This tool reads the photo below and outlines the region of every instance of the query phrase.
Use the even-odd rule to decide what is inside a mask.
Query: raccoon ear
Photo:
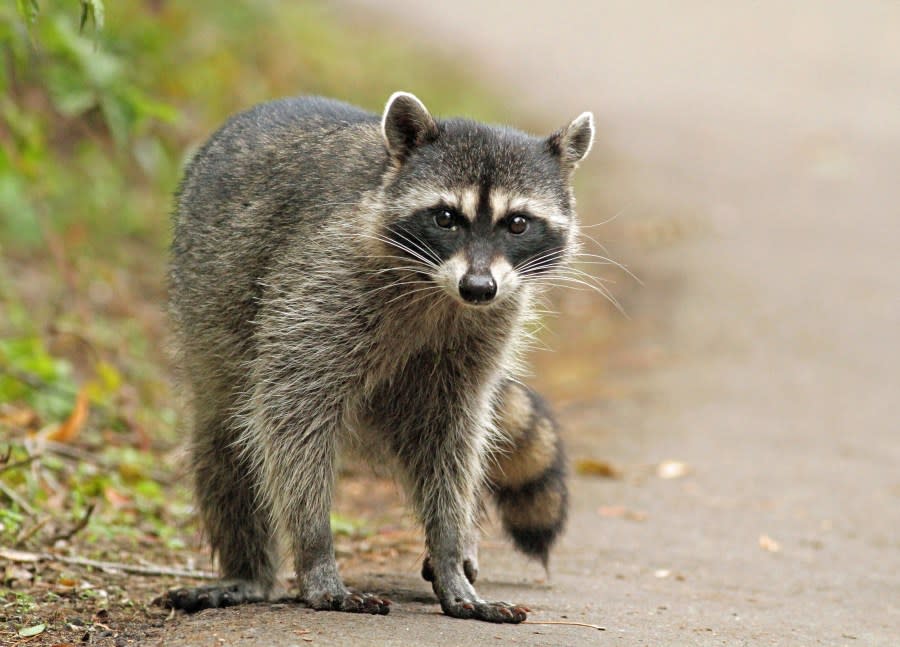
[[[551,153],[559,157],[563,166],[571,169],[586,157],[592,146],[595,131],[593,114],[589,112],[584,112],[575,119],[567,126],[557,131],[547,138],[546,143]]]
[[[420,145],[434,141],[438,134],[437,124],[422,102],[412,94],[405,92],[395,92],[389,99],[385,108],[382,120],[382,133],[388,150],[397,161],[402,162],[406,160],[411,152]]]

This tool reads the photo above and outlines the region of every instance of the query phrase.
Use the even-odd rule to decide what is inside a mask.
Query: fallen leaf
[[[623,506],[600,506],[597,511],[600,516],[607,518],[620,518],[635,521],[645,521],[647,518],[647,513],[631,510]]]
[[[776,541],[767,535],[765,534],[759,536],[759,546],[766,551],[775,553],[781,550],[780,544]]]
[[[581,475],[592,476],[615,479],[621,478],[621,472],[608,462],[594,459],[581,459],[576,462],[575,468],[577,473]]]
[[[79,434],[87,418],[89,407],[89,402],[88,393],[86,388],[82,388],[78,393],[73,410],[69,416],[59,427],[52,431],[47,435],[47,439],[58,442],[65,443],[73,441]]]
[[[120,493],[111,487],[106,487],[104,490],[104,495],[108,502],[116,508],[122,508],[128,506],[132,503],[130,498]]]
[[[656,471],[658,476],[663,479],[674,479],[683,477],[690,472],[689,466],[685,463],[678,461],[668,460],[660,463],[657,467]]]
[[[21,637],[31,637],[36,636],[44,632],[46,628],[46,624],[41,624],[35,625],[25,628],[19,629],[18,634]]]

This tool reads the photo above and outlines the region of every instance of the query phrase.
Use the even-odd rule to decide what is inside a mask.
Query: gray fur
[[[502,443],[494,418],[504,380],[517,374],[525,324],[536,287],[522,279],[504,299],[489,307],[462,305],[409,268],[412,260],[384,242],[383,227],[426,206],[434,192],[488,184],[553,205],[563,217],[566,246],[573,246],[576,227],[569,184],[572,156],[559,150],[560,138],[543,140],[512,130],[461,120],[433,120],[414,96],[393,96],[383,119],[348,105],[321,98],[288,99],[260,105],[231,119],[194,157],[182,183],[176,214],[170,279],[172,316],[177,330],[181,370],[189,391],[195,488],[204,525],[226,581],[245,583],[268,594],[276,581],[275,537],[289,537],[302,599],[314,608],[387,613],[387,602],[371,596],[349,594],[336,571],[329,522],[336,455],[344,450],[394,465],[424,526],[434,574],[434,589],[446,614],[515,623],[526,616],[521,608],[481,600],[465,576],[463,563],[472,550],[487,461]]]

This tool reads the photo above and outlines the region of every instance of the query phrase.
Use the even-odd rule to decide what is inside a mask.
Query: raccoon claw
[[[473,560],[465,559],[463,563],[463,569],[467,579],[472,584],[474,584],[477,578],[479,571]],[[435,578],[433,567],[431,563],[430,557],[426,556],[422,563],[421,575],[423,579],[429,582],[434,582]]]
[[[354,613],[366,613],[376,615],[387,615],[390,610],[391,600],[364,593],[348,593],[340,595],[335,595],[328,593],[310,596],[304,600],[307,606],[317,611],[338,611]]]
[[[166,608],[183,610],[188,613],[192,613],[209,608],[222,608],[247,603],[260,602],[266,599],[259,587],[249,582],[238,582],[234,583],[223,583],[192,588],[183,588],[172,590],[155,599],[153,603]]]
[[[444,613],[452,617],[466,619],[473,619],[497,623],[520,623],[527,618],[527,608],[519,605],[514,605],[503,602],[467,601],[457,599],[454,603],[441,601],[441,606]]]

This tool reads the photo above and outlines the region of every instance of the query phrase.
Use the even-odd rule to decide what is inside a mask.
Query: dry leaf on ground
[[[87,418],[89,407],[89,400],[86,388],[82,388],[78,393],[73,410],[67,419],[57,428],[49,433],[46,438],[49,440],[64,443],[72,442],[79,434]]]
[[[635,521],[644,521],[648,518],[646,513],[629,509],[623,506],[600,506],[597,511],[599,515],[605,518],[620,518]]]
[[[576,473],[582,475],[616,479],[621,478],[622,475],[621,471],[609,463],[605,461],[593,459],[581,459],[576,462],[575,467]]]

